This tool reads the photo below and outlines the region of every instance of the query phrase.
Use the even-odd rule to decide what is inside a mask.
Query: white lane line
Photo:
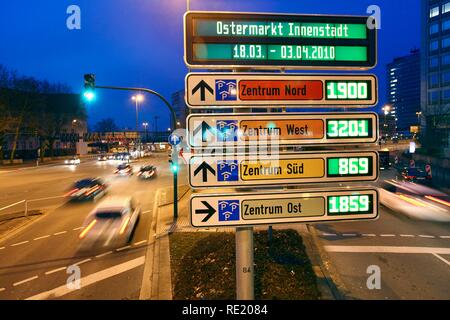
[[[5,249],[5,247],[0,247],[0,251],[1,250]]]
[[[13,246],[17,246],[30,242],[28,241],[29,240],[17,243],[11,245],[13,248]]]
[[[80,279],[81,283],[81,287],[84,288],[92,284],[109,278],[120,274],[141,266],[145,263],[145,255],[135,259],[103,270],[87,276]],[[50,298],[55,298],[63,296],[72,292],[77,289],[69,289],[67,285],[65,284],[61,286],[56,288],[30,297],[25,300],[42,300]]]
[[[50,237],[50,235],[46,235],[44,236],[38,237],[32,240],[34,240],[34,241],[46,238]]]
[[[440,236],[441,239],[450,239],[450,236]]]
[[[141,212],[143,213],[143,214],[152,212],[152,210],[148,210],[146,211]]]
[[[62,268],[58,268],[50,271],[45,272],[45,275],[49,275],[57,272],[62,271],[67,269],[67,267],[60,267]]]
[[[67,231],[61,231],[63,232],[59,232],[52,234],[55,236],[67,233]]]
[[[355,237],[358,235],[356,234],[342,234],[342,236],[347,237]]]
[[[83,229],[83,227],[77,227],[79,228],[74,228],[73,231],[77,231],[78,230]]]
[[[116,251],[120,252],[121,251],[125,250],[131,247],[130,245],[116,249]]]
[[[362,234],[362,236],[367,237],[376,237],[376,235],[374,234]]]
[[[396,235],[394,234],[382,234],[379,236],[384,237],[396,237]]]
[[[324,246],[325,250],[329,252],[352,253],[396,253],[425,254],[450,254],[450,248],[428,247],[413,247],[383,246]]]
[[[134,246],[139,246],[137,245],[143,244],[147,242],[147,240],[145,240],[138,242],[134,243]]]
[[[427,235],[419,235],[419,237],[424,238],[435,238],[435,236]]]
[[[332,237],[337,236],[337,234],[325,233],[324,233],[321,235],[326,237],[329,236],[334,236]]]
[[[112,251],[107,252],[96,256],[94,257],[99,258],[100,258],[110,254],[114,252]]]
[[[0,288],[0,292],[5,291],[7,289],[3,288]]]
[[[416,235],[402,234],[401,233],[400,237],[405,237],[414,238],[415,236]]]
[[[73,264],[76,266],[79,266],[80,265],[88,262],[92,260],[93,259],[90,258],[86,259],[77,263]]]
[[[38,276],[35,276],[28,278],[24,280],[14,283],[13,286],[17,286],[30,281],[34,280],[38,278]]]
[[[450,266],[450,262],[445,259],[437,254],[433,253],[434,256],[439,259],[445,263]]]

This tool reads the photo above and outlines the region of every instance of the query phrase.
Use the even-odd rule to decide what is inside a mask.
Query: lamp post
[[[144,98],[142,94],[140,94],[132,96],[132,100],[135,101],[136,111],[136,131],[139,131],[139,129],[138,122],[139,124],[138,117],[138,110],[139,102],[142,102]]]
[[[147,129],[149,124],[147,123],[149,122],[145,122],[142,124],[145,130],[145,139],[147,143],[148,138],[147,133],[148,132]]]

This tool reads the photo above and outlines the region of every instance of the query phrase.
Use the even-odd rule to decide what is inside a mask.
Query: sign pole
[[[235,241],[236,239],[236,300],[254,300],[254,254],[253,250],[254,246],[253,241],[253,227],[238,227],[236,230]]]
[[[237,227],[235,236],[236,256],[236,300],[254,300],[254,254],[253,227]],[[251,109],[240,109],[234,108],[233,111],[234,114],[242,112],[251,112]]]

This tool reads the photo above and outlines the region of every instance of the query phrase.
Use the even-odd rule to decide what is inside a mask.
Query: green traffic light
[[[177,165],[173,165],[171,166],[172,172],[176,173],[178,170],[178,166]]]
[[[90,90],[88,90],[84,92],[83,95],[86,101],[91,102],[94,100],[95,100],[95,93],[92,91]]]

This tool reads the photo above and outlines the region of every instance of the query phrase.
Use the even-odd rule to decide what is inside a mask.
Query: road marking
[[[450,254],[450,248],[426,247],[408,247],[386,246],[324,246],[325,250],[329,252],[352,253],[398,253],[421,254]]]
[[[17,246],[30,242],[28,241],[29,240],[17,243],[11,245],[13,248],[13,246]]]
[[[125,250],[131,247],[129,244],[128,246],[125,246],[117,249],[115,250],[119,252]]]
[[[138,242],[134,243],[135,246],[137,246],[141,244],[143,244],[147,242],[147,240],[145,240]]]
[[[141,212],[143,213],[143,214],[152,212],[152,210],[148,210],[146,211]]]
[[[322,236],[326,236],[324,237],[331,236],[337,236],[337,234],[325,233],[323,233]]]
[[[342,234],[342,236],[347,237],[355,237],[358,235],[356,234]]]
[[[1,250],[5,249],[5,247],[0,247],[0,251]]]
[[[45,275],[53,274],[54,273],[65,270],[68,268],[66,267],[60,267],[62,268],[58,268],[50,271],[45,272]]]
[[[5,291],[7,289],[3,288],[0,288],[0,292]]]
[[[93,259],[90,258],[86,259],[77,263],[73,264],[76,266],[79,266],[80,265],[88,262],[92,260]]]
[[[77,227],[79,228],[74,228],[73,231],[77,231],[78,230],[83,229],[83,227]]]
[[[376,235],[374,234],[362,234],[362,236],[367,237],[376,237]]]
[[[450,262],[445,259],[437,254],[433,253],[433,255],[445,263],[450,266]]]
[[[435,238],[435,236],[425,235],[419,235],[419,237],[424,238]]]
[[[114,252],[112,251],[107,252],[96,256],[94,257],[99,258],[100,258],[110,254]]]
[[[109,278],[120,274],[141,266],[145,263],[145,255],[135,259],[103,270],[87,276],[80,279],[81,283],[81,287],[84,288],[92,284]],[[56,288],[30,297],[25,300],[42,300],[50,298],[55,298],[63,296],[72,292],[77,289],[69,289],[66,284]]]
[[[38,276],[35,276],[31,277],[27,279],[14,283],[13,286],[17,286],[30,281],[34,280],[38,278]]]
[[[391,234],[382,234],[379,236],[384,237],[394,237],[397,235]]]
[[[59,232],[52,234],[55,236],[60,235],[68,232],[66,231],[61,231],[63,232]]]
[[[37,240],[38,240],[50,237],[50,235],[44,235],[46,236],[42,236],[34,239],[32,239],[36,241]]]
[[[450,236],[440,236],[440,238],[445,239],[450,239]]]
[[[412,238],[416,236],[413,235],[410,235],[406,234],[405,236],[405,234],[401,234],[400,237],[408,237]]]

